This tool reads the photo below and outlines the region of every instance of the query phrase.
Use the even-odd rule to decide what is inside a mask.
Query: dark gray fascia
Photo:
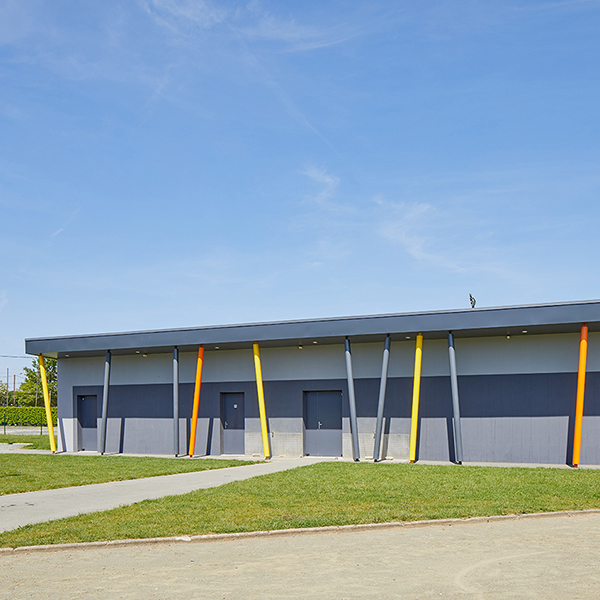
[[[182,351],[194,349],[203,343],[207,349],[222,348],[249,348],[254,341],[266,346],[290,346],[303,343],[342,343],[347,335],[354,341],[382,341],[388,333],[395,341],[422,332],[426,339],[444,338],[452,330],[456,337],[471,337],[527,333],[569,333],[578,331],[582,323],[587,323],[592,331],[600,331],[600,300],[579,302],[412,313],[303,320],[118,333],[27,339],[25,345],[27,354],[95,356],[103,355],[106,350],[126,354],[136,352],[167,352],[177,345]]]

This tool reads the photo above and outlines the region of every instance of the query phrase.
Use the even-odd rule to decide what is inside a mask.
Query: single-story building
[[[26,339],[26,353],[58,358],[58,449],[65,451],[94,450],[99,452],[214,455],[229,454],[277,456],[328,455],[365,459],[383,459],[600,464],[600,301],[578,302],[303,320],[120,333]]]

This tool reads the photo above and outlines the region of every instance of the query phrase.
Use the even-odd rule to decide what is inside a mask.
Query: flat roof
[[[583,323],[587,323],[591,331],[600,331],[600,300],[586,301],[405,313],[283,321],[185,328],[25,339],[25,352],[34,355],[40,354],[57,358],[81,356],[102,356],[108,349],[117,354],[131,354],[136,352],[153,353],[170,352],[176,346],[182,351],[193,351],[203,344],[207,350],[249,348],[254,341],[265,347],[290,346],[315,342],[325,344],[343,343],[345,336],[356,342],[382,341],[389,333],[393,341],[413,338],[420,331],[426,339],[445,338],[450,330],[457,337],[474,337],[529,333],[577,333]]]

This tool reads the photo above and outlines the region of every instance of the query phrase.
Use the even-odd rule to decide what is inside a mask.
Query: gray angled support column
[[[352,437],[353,455],[354,461],[359,461],[360,457],[358,431],[357,423],[356,404],[354,384],[350,343],[348,337],[345,340],[345,352],[349,399],[350,419],[350,425]]]
[[[450,367],[451,387],[452,392],[453,414],[455,441],[456,460],[460,465],[463,461],[462,442],[462,437],[460,417],[460,413],[456,359],[456,355],[454,345],[453,333],[449,331],[448,338],[449,362]]]
[[[179,354],[178,349],[176,346],[173,351],[173,425],[174,453],[176,457],[179,453]]]
[[[373,455],[373,459],[375,462],[381,460],[386,457],[380,456],[381,452],[381,445],[383,426],[383,419],[385,402],[385,398],[389,365],[390,347],[390,335],[387,335],[385,341],[383,356],[378,407],[375,440]]]
[[[107,417],[108,409],[109,385],[110,380],[111,360],[111,352],[107,351],[105,356],[104,377],[103,388],[102,411],[101,430],[100,449],[100,453],[104,455],[106,448]]]

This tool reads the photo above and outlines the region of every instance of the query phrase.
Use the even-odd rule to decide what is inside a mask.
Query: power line
[[[18,359],[33,358],[29,356],[17,355],[0,355],[1,358],[13,358]]]

